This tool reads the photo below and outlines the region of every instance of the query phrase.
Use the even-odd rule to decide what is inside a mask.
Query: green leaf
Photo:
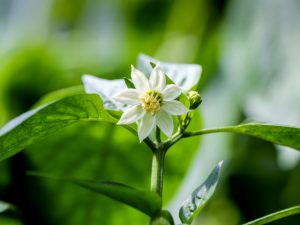
[[[46,104],[53,101],[64,98],[69,97],[75,95],[81,94],[85,94],[84,89],[82,85],[77,85],[79,86],[74,86],[61,89],[51,92],[45,95],[41,98],[38,101],[34,106],[33,108],[35,108]]]
[[[192,136],[206,134],[210,133],[225,132],[229,132],[248,135],[256,137],[271,142],[275,144],[282,145],[294,148],[300,151],[300,128],[287,126],[276,125],[261,123],[247,123],[234,126],[217,128],[201,130],[196,132],[187,133],[187,136]]]
[[[269,141],[276,144],[287,146],[300,150],[300,128],[285,126],[273,125],[269,124],[257,123],[250,123],[248,124],[242,124],[233,128],[233,132],[250,135],[256,137]]]
[[[260,225],[270,223],[270,222],[278,220],[282,218],[290,216],[296,214],[300,213],[300,206],[296,206],[289,208],[273,213],[270,214],[255,220],[244,224],[242,225]]]
[[[31,144],[53,133],[55,133],[65,127],[81,121],[93,121],[116,122],[117,120],[108,113],[103,107],[102,101],[98,95],[93,95],[83,94],[81,95],[77,95],[65,98],[40,107],[25,113],[6,124],[0,131],[0,160],[5,159],[15,154]]]
[[[6,202],[0,201],[0,213],[1,213],[11,208],[11,205],[10,204]]]
[[[128,205],[150,216],[154,215],[161,210],[162,203],[159,195],[153,192],[149,191],[139,190],[129,186],[120,183],[108,181],[91,181],[72,178],[60,178],[36,172],[29,172],[29,175],[58,179],[61,180],[71,182],[82,187],[94,192],[104,195],[118,201]]]
[[[220,171],[223,161],[222,161],[218,163],[218,164],[211,173],[205,181],[204,183],[199,186],[196,190],[192,192],[191,196],[185,201],[180,209],[179,214],[182,223],[184,223],[191,224],[193,220],[200,212],[209,199],[211,198],[216,188],[219,178]]]

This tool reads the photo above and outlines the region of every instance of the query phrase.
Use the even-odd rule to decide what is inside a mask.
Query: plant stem
[[[229,127],[221,127],[217,128],[203,129],[198,131],[190,132],[184,132],[183,136],[184,138],[189,137],[200,135],[213,133],[224,132],[232,132],[234,131],[236,127],[232,126],[227,126]]]
[[[162,196],[163,184],[163,180],[164,164],[165,152],[164,148],[160,148],[153,152],[152,164],[151,179],[151,191],[156,192],[161,198]]]
[[[157,143],[159,143],[160,145],[161,141],[161,133],[160,128],[157,127],[156,130],[156,137]]]

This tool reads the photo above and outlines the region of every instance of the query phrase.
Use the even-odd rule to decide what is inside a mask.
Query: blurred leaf
[[[83,94],[65,98],[25,113],[6,124],[0,131],[0,160],[10,157],[29,145],[41,139],[50,134],[57,132],[65,127],[80,121],[95,121],[116,122],[116,119],[111,116],[108,112],[104,110],[102,101],[99,96]]]
[[[219,178],[220,171],[223,161],[222,161],[218,163],[218,164],[205,181],[204,183],[199,186],[196,190],[192,192],[191,196],[185,201],[180,209],[179,214],[182,223],[186,223],[190,225],[193,220],[200,212],[209,199],[211,198],[216,188]]]
[[[166,205],[176,192],[176,188],[181,181],[178,177],[182,178],[186,176],[185,175],[190,165],[190,163],[194,158],[196,153],[201,150],[201,136],[197,137],[198,138],[183,139],[171,147],[168,151],[166,155],[165,170],[165,177],[163,195],[163,204]],[[198,129],[203,126],[202,115],[198,109],[193,112],[193,118],[187,130],[193,130]],[[178,164],[179,160],[182,163]]]
[[[23,223],[17,219],[16,218],[12,218],[5,216],[0,216],[0,224],[3,225],[23,225]]]
[[[57,90],[49,93],[43,96],[33,107],[33,108],[41,106],[53,101],[63,98],[69,97],[75,95],[81,94],[85,94],[84,90],[82,85],[77,85],[79,86],[74,86]]]
[[[261,225],[269,223],[273,221],[279,220],[279,219],[290,216],[295,214],[299,214],[300,212],[300,206],[297,206],[289,208],[273,213],[272,213],[263,217],[247,223],[243,224],[244,225]]]
[[[123,203],[128,205],[150,216],[155,215],[161,208],[162,203],[159,195],[153,192],[140,190],[134,188],[120,183],[108,181],[90,181],[72,178],[61,178],[37,172],[29,172],[28,174],[30,175],[49,178],[60,179],[58,180],[68,181],[87,189],[94,192],[99,193],[106,196]]]
[[[11,205],[8,203],[1,201],[0,202],[0,213],[1,213],[9,209],[10,209]]]
[[[146,55],[142,54],[140,54],[138,58],[138,68],[146,74],[150,74],[152,70],[151,63],[159,64],[160,66],[176,85],[180,86],[184,91],[187,91],[191,89],[196,85],[197,85],[200,79],[202,71],[202,67],[200,65],[196,64],[182,64],[174,63],[160,62],[157,60]]]
[[[300,150],[300,128],[287,126],[276,125],[260,123],[247,123],[228,127],[215,128],[202,130],[195,132],[187,133],[187,136],[201,135],[204,134],[222,132],[229,132],[248,135],[256,137],[273,143],[290,147]]]

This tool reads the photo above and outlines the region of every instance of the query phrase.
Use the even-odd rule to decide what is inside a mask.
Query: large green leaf
[[[200,212],[209,199],[211,198],[216,188],[219,179],[220,171],[223,161],[221,161],[214,169],[205,181],[205,182],[192,192],[191,196],[185,201],[180,209],[179,214],[182,223],[190,224],[193,220]]]
[[[222,132],[229,132],[249,135],[255,137],[260,138],[273,143],[290,147],[300,150],[300,128],[287,126],[276,125],[261,123],[247,123],[234,126],[225,127],[209,129],[199,130],[201,131],[187,133],[187,136],[201,135],[204,134]]]
[[[108,181],[92,181],[73,178],[60,178],[53,176],[41,173],[35,172],[29,172],[29,175],[51,178],[57,179],[70,182],[92,191],[106,196],[123,203],[128,205],[150,216],[154,215],[161,210],[162,203],[160,196],[156,193],[149,191],[139,190],[124,184]]]
[[[269,223],[273,221],[279,220],[279,219],[290,216],[295,214],[299,214],[300,212],[300,206],[297,206],[289,208],[273,213],[272,213],[263,217],[247,223],[243,224],[244,225],[261,225]]]
[[[144,191],[138,190],[126,185],[118,183],[112,182],[95,182],[76,180],[72,180],[72,182],[80,186],[90,190],[107,196],[121,202],[131,206],[150,216],[152,216],[160,210],[162,205],[161,198],[156,193],[149,191]]]
[[[6,124],[0,131],[0,161],[15,154],[31,144],[45,137],[46,136],[56,132],[67,126],[71,125],[80,121],[95,121],[116,122],[116,119],[109,114],[103,107],[102,101],[99,96],[95,95],[82,94],[69,97],[48,104],[25,113]]]

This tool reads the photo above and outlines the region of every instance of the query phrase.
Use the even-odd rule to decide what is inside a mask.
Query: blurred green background
[[[130,64],[135,64],[138,54],[142,52],[164,61],[202,64],[203,72],[199,88],[204,100],[200,110],[203,116],[194,121],[193,128],[220,126],[240,123],[248,118],[270,122],[300,126],[299,52],[300,29],[300,3],[296,0],[281,1],[277,0],[177,0],[147,0],[141,1],[97,0],[0,0],[0,126],[4,125],[7,121],[27,110],[46,93],[67,87],[81,84],[81,75],[89,74],[112,79],[130,75]],[[83,123],[68,128],[0,163],[0,199],[14,204],[17,209],[0,215],[0,225],[46,225],[147,224],[148,218],[135,210],[114,201],[69,184],[27,176],[25,171],[32,170],[81,178],[118,181],[147,190],[150,184],[151,153],[144,145],[140,145],[134,136],[121,128],[102,123]],[[300,168],[298,152],[249,137],[218,134],[192,140],[186,140],[172,149],[167,155],[164,192],[164,206],[170,210],[179,224],[177,215],[180,204],[195,187],[201,183],[219,160],[224,159],[225,163],[220,184],[215,195],[194,224],[217,225],[234,225],[251,220],[277,210],[292,206],[300,203]],[[300,220],[298,215],[272,224],[298,225]]]

